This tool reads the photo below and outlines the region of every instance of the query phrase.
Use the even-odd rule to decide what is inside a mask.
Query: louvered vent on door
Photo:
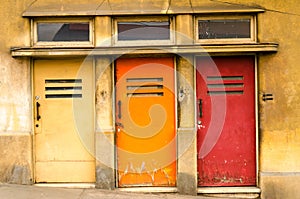
[[[151,97],[162,96],[164,95],[163,86],[163,78],[159,77],[160,78],[128,78],[126,79],[127,85],[127,96],[130,97]]]
[[[46,79],[45,82],[45,98],[82,98],[82,79]]]
[[[207,76],[207,85],[208,91],[206,92],[210,95],[231,94],[229,95],[236,94],[243,94],[244,92],[244,77],[242,76]]]

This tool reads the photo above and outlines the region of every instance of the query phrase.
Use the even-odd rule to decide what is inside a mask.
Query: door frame
[[[136,190],[140,189],[142,190],[146,188],[146,190],[159,190],[160,193],[162,189],[163,190],[169,192],[177,192],[178,172],[178,140],[177,136],[178,128],[178,116],[177,109],[178,105],[177,94],[177,74],[176,76],[177,68],[176,55],[169,54],[167,55],[155,55],[133,56],[126,56],[128,55],[117,57],[112,63],[112,77],[113,77],[112,81],[113,87],[112,92],[113,90],[113,108],[112,106],[113,112],[113,124],[117,123],[116,122],[116,88],[115,90],[116,82],[116,76],[115,78],[116,70],[116,60],[119,58],[161,58],[168,57],[173,58],[174,69],[173,73],[174,77],[174,98],[175,126],[174,130],[175,128],[176,154],[176,183],[175,187],[119,187],[118,184],[118,166],[117,157],[118,159],[117,153],[116,136],[117,134],[116,129],[116,125],[113,125],[114,137],[114,142],[115,148],[114,153],[115,159],[114,157],[115,173],[115,187],[120,190]]]
[[[255,124],[255,136],[256,136],[255,140],[255,144],[256,150],[255,148],[256,162],[256,187],[258,187],[259,183],[259,131],[259,117],[258,113],[259,109],[259,98],[258,100],[259,95],[258,84],[258,55],[254,53],[249,53],[245,54],[239,53],[235,53],[237,54],[211,54],[209,55],[210,57],[219,56],[229,57],[240,56],[252,56],[254,59],[254,98]],[[224,193],[224,189],[227,190],[234,189],[237,187],[211,187],[207,188],[205,187],[197,187],[198,193],[207,193],[208,188],[209,189],[208,193],[211,193],[213,189],[213,193]],[[202,55],[195,55],[194,58],[194,76],[195,90],[197,82],[196,80],[197,66],[197,57],[205,56],[209,56],[207,55],[209,54],[204,54]],[[197,123],[197,100],[195,100],[194,105],[195,110],[194,121],[196,125]],[[194,90],[196,96],[196,90],[195,91]]]
[[[36,176],[36,143],[35,122],[35,117],[34,119],[35,113],[35,109],[34,102],[35,104],[34,96],[35,98],[34,73],[34,60],[39,60],[37,59],[44,60],[67,60],[78,59],[82,58],[83,60],[87,59],[91,59],[92,65],[92,74],[93,87],[91,88],[93,93],[92,103],[94,104],[92,112],[93,122],[93,127],[92,125],[93,130],[94,140],[94,151],[93,151],[95,158],[95,170],[96,168],[96,140],[95,136],[96,120],[95,122],[96,117],[95,112],[96,114],[95,107],[95,89],[96,79],[95,81],[96,73],[96,61],[94,57],[89,56],[85,57],[79,57],[66,57],[62,58],[56,57],[58,58],[42,57],[35,58],[31,57],[30,60],[30,79],[31,89],[30,87],[31,95],[31,107],[30,105],[31,111],[31,116],[32,122],[31,120],[32,136],[32,166],[31,164],[33,171],[32,180],[33,184],[40,184],[35,182]],[[57,185],[62,184],[68,184],[68,182],[66,183],[56,183]],[[75,184],[71,182],[70,182],[70,184]],[[96,178],[98,176],[95,176],[95,180]],[[50,183],[45,183],[48,184],[52,184]],[[81,183],[84,184],[88,184],[86,183]]]

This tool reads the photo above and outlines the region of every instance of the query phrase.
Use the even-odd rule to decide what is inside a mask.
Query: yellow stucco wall
[[[264,55],[260,55],[258,59],[258,75],[259,107],[259,168],[260,174],[259,179],[262,190],[262,198],[299,198],[296,187],[300,185],[299,181],[300,179],[300,160],[299,156],[300,152],[300,99],[299,95],[300,91],[300,72],[299,68],[300,58],[299,54],[300,44],[299,40],[300,36],[300,31],[299,27],[300,21],[300,5],[298,0],[289,0],[285,1],[281,0],[270,1],[264,0],[231,0],[226,2],[248,5],[257,5],[263,7],[266,11],[258,15],[258,42],[275,42],[279,44],[278,52],[274,54]],[[262,93],[271,93],[274,97],[274,101],[262,101]]]
[[[33,2],[30,0],[23,1],[1,1],[0,24],[1,35],[0,38],[0,91],[1,95],[0,100],[0,170],[0,181],[5,182],[21,184],[32,184],[32,154],[31,117],[31,90],[30,65],[29,58],[23,58],[13,59],[10,53],[10,48],[13,46],[28,46],[30,41],[30,31],[29,20],[21,18],[20,16],[26,6]]]
[[[269,56],[261,56],[259,59],[259,72],[260,76],[259,80],[260,84],[259,88],[260,92],[272,93],[274,96],[274,101],[268,102],[260,102],[261,109],[260,113],[261,155],[261,171],[300,172],[300,158],[297,158],[300,153],[300,99],[299,95],[300,91],[300,82],[299,78],[300,72],[298,64],[300,61],[299,51],[300,47],[299,39],[300,35],[299,26],[300,21],[299,2],[290,0],[291,1],[275,1],[266,6],[268,10],[273,10],[259,15],[258,23],[259,27],[259,39],[265,41],[274,41],[279,43],[279,49],[277,53]]]
[[[1,29],[0,44],[0,91],[1,95],[0,100],[0,133],[19,132],[31,132],[31,124],[30,93],[30,78],[29,63],[27,58],[17,59],[12,58],[10,54],[10,48],[13,46],[28,46],[30,41],[29,26],[29,20],[25,20],[19,16],[24,9],[31,1],[27,0],[28,1],[18,1],[18,3],[7,1],[1,2],[1,10],[0,15],[1,19],[0,24]]]
[[[266,5],[267,9],[275,11],[268,11],[260,15],[258,20],[259,30],[259,39],[265,41],[274,41],[279,43],[279,48],[277,53],[269,56],[261,56],[259,59],[259,89],[260,93],[266,92],[274,94],[274,101],[266,102],[260,101],[260,167],[261,173],[260,178],[260,182],[262,189],[262,198],[299,198],[297,188],[300,184],[300,160],[299,156],[300,152],[300,100],[299,96],[300,90],[300,82],[299,78],[300,72],[298,64],[300,61],[299,51],[300,47],[299,39],[300,35],[299,23],[300,25],[300,8],[299,1],[273,1]]]

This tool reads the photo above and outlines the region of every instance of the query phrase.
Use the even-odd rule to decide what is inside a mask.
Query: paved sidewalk
[[[132,193],[121,191],[115,190],[111,191],[98,189],[93,189],[71,188],[63,188],[43,187],[24,185],[0,184],[0,199],[133,199],[131,198],[138,199],[214,199],[211,197],[195,196],[181,195],[177,194],[149,193]]]

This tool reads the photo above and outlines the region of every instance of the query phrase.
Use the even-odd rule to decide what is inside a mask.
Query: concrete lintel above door
[[[278,44],[274,43],[255,43],[251,44],[239,44],[217,45],[178,45],[156,46],[133,46],[111,47],[104,47],[70,48],[43,48],[21,47],[15,47],[11,48],[11,55],[14,57],[44,57],[81,56],[113,55],[134,54],[163,54],[167,53],[182,54],[194,54],[217,53],[244,53],[269,52],[269,53],[278,51]]]

